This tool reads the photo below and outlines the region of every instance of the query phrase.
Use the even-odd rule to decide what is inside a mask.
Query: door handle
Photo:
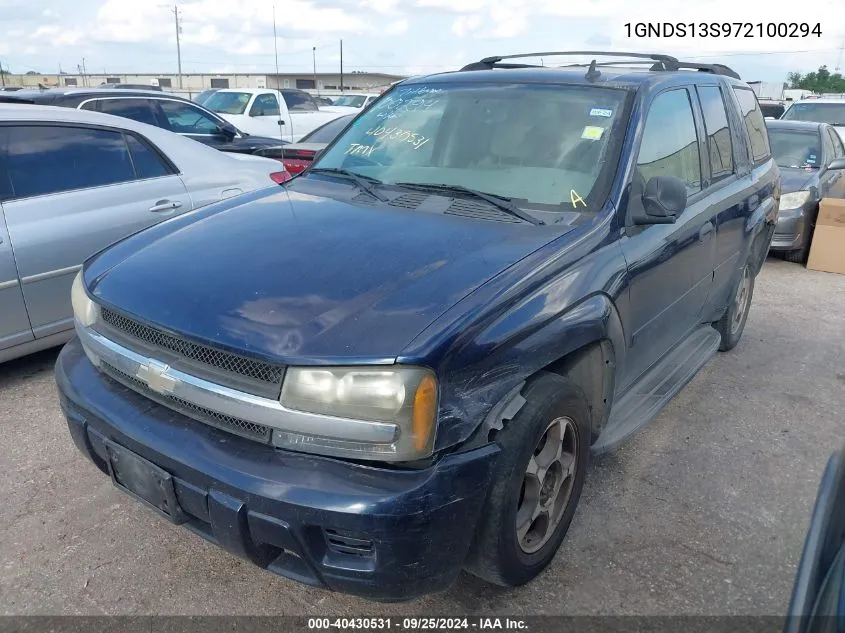
[[[699,233],[699,241],[705,242],[714,231],[714,227],[712,223],[709,222],[700,228]]]
[[[181,207],[181,203],[177,201],[159,200],[156,204],[149,209],[150,212],[160,212],[173,210]]]

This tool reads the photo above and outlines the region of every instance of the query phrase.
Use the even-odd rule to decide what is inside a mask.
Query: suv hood
[[[466,218],[381,206],[364,206],[342,201],[359,193],[348,183],[321,182],[315,185],[335,199],[295,191],[296,187],[203,215],[156,240],[145,239],[143,231],[119,245],[119,253],[130,253],[95,275],[91,291],[96,300],[153,325],[218,346],[288,363],[393,359],[439,315],[496,274],[572,228],[562,224],[545,227]],[[94,259],[91,267],[103,269]]]

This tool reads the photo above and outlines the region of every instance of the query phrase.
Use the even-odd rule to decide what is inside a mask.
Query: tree
[[[831,74],[826,65],[822,65],[817,71],[810,72],[803,75],[798,72],[790,72],[787,77],[790,87],[800,89],[808,90],[818,93],[845,93],[845,77],[840,73]]]

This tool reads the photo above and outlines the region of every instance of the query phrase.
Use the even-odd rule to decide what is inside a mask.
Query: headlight
[[[780,209],[792,209],[800,207],[810,198],[810,191],[804,190],[800,191],[782,194],[780,200]]]
[[[77,328],[87,328],[92,326],[99,319],[100,309],[98,305],[90,299],[84,287],[84,283],[82,275],[82,270],[77,275],[72,285],[71,295],[72,307]],[[82,343],[83,349],[92,364],[99,367],[100,363],[100,359],[85,343],[85,338],[80,335],[80,340]]]
[[[417,367],[385,366],[381,367],[350,367],[318,368],[292,367],[286,371],[281,394],[281,403],[284,407],[299,411],[367,422],[391,423],[397,426],[396,435],[391,443],[372,443],[355,440],[350,441],[278,431],[273,435],[276,445],[294,449],[364,459],[402,460],[407,461],[428,456],[432,453],[436,426],[438,390],[435,377],[429,370]]]
[[[85,289],[81,270],[75,278],[72,286],[71,297],[73,312],[76,320],[82,327],[90,327],[96,322],[99,316],[99,306],[90,299]]]

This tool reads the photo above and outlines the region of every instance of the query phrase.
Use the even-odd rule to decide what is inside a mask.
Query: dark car
[[[126,83],[102,83],[97,87],[107,89],[138,90],[149,90],[162,92],[161,86],[156,84],[150,85]]]
[[[311,165],[317,153],[324,149],[338,134],[342,132],[357,114],[353,114],[340,117],[322,125],[303,137],[298,142],[287,145],[282,149],[282,161],[289,173],[295,175],[301,172]]]
[[[759,100],[761,110],[765,119],[777,119],[781,117],[785,111],[786,108],[783,102],[772,100]]]
[[[669,56],[600,52],[618,65],[551,67],[521,63],[516,56],[489,58],[458,71],[409,79],[395,86],[349,125],[307,171],[276,190],[247,194],[139,232],[86,261],[72,291],[78,337],[63,349],[55,366],[61,404],[76,446],[119,487],[172,520],[268,570],[298,581],[380,600],[403,600],[448,587],[462,568],[492,583],[513,587],[530,581],[550,563],[566,534],[580,496],[590,454],[607,452],[648,423],[715,353],[733,349],[743,333],[757,276],[769,247],[778,211],[779,177],[756,96],[725,66],[686,63]]]
[[[783,629],[784,633],[839,633],[845,629],[845,447],[842,447],[829,458],[820,483],[795,578],[790,602]]]
[[[806,263],[810,248],[820,200],[824,198],[845,198],[845,146],[833,126],[824,123],[780,120],[766,122],[773,155],[780,169],[782,178],[782,192],[776,230],[770,247],[771,251],[794,263]]]
[[[3,97],[3,101],[15,103],[24,102],[89,110],[120,116],[166,129],[198,141],[221,151],[248,154],[257,154],[276,159],[281,159],[281,148],[288,141],[251,135],[241,131],[215,113],[189,100],[161,92],[146,90],[120,90],[120,96],[115,96],[116,91],[108,88],[66,89],[23,90]]]

